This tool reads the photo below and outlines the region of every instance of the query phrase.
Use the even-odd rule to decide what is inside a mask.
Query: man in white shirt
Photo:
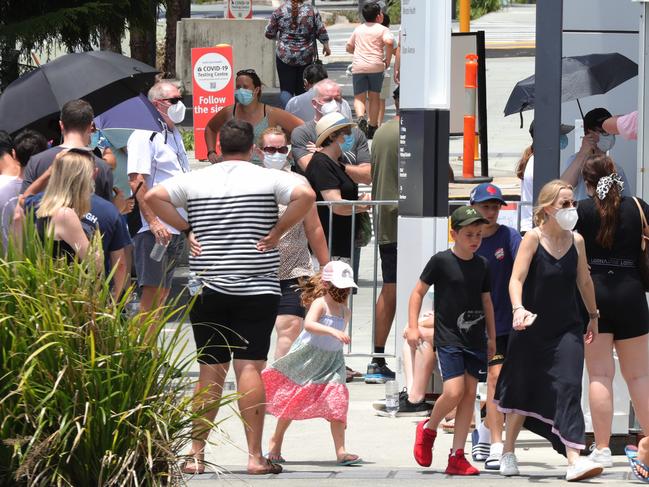
[[[185,108],[181,100],[182,96],[178,87],[169,81],[162,81],[155,84],[148,93],[149,99],[157,109],[168,128],[163,133],[137,130],[130,136],[127,146],[128,158],[127,170],[132,191],[137,192],[136,196],[141,216],[142,225],[134,239],[135,253],[134,257],[138,283],[142,290],[140,302],[140,311],[145,312],[163,305],[168,296],[176,263],[184,248],[184,237],[180,231],[172,226],[162,222],[151,210],[144,199],[148,191],[165,180],[177,175],[189,172],[189,165],[181,135],[175,125],[183,120],[185,113]],[[156,261],[149,256],[156,243],[167,246],[162,261]]]
[[[270,463],[262,454],[261,446],[265,409],[265,394],[261,374],[266,362],[281,292],[278,277],[279,253],[276,247],[281,236],[304,217],[315,203],[315,194],[309,186],[302,184],[289,173],[265,169],[249,162],[254,146],[253,127],[247,122],[234,119],[227,122],[218,134],[224,161],[210,167],[166,180],[148,192],[146,201],[152,211],[165,222],[183,231],[192,232],[197,242],[191,247],[190,268],[202,284],[202,290],[190,313],[200,370],[198,390],[208,388],[210,400],[219,401],[224,381],[233,357],[238,391],[241,395],[237,403],[243,420],[249,454],[247,469],[250,474],[281,473],[281,466]],[[209,433],[199,422],[193,436],[192,455],[196,461],[185,465],[184,473],[203,473],[205,439]],[[207,412],[204,416],[211,422],[217,411],[205,404]],[[288,206],[282,217],[278,219],[278,204]],[[189,214],[182,213],[178,208],[185,208]]]

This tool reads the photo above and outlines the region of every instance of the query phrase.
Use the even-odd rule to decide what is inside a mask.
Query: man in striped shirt
[[[248,472],[252,474],[279,473],[282,467],[270,463],[261,454],[261,444],[265,407],[264,387],[260,375],[266,360],[281,293],[277,273],[279,263],[278,240],[285,232],[302,219],[314,204],[315,196],[311,188],[300,183],[288,173],[263,168],[249,163],[253,148],[253,128],[248,122],[232,120],[225,124],[219,133],[223,162],[201,170],[176,176],[161,183],[146,194],[146,201],[159,218],[175,228],[192,231],[196,239],[190,259],[190,270],[196,274],[204,287],[190,314],[200,367],[199,388],[210,387],[210,399],[218,400],[233,355],[238,391],[242,394],[238,404],[244,421],[249,453]],[[200,424],[194,434],[192,453],[197,461],[185,467],[187,473],[201,472],[203,449],[208,432]],[[285,213],[278,219],[278,204],[287,205]],[[188,222],[175,209],[187,209]],[[213,410],[205,416],[212,421],[217,413]]]

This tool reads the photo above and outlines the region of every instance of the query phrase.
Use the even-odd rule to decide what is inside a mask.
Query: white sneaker
[[[603,467],[598,463],[596,463],[587,458],[580,458],[575,464],[568,466],[567,472],[565,477],[567,481],[578,481],[588,479],[600,475],[603,471]]]
[[[519,475],[519,471],[515,454],[511,452],[507,452],[502,454],[500,461],[500,466],[499,471],[501,475],[506,476],[515,476]]]
[[[612,457],[611,449],[607,447],[600,449],[598,449],[593,445],[591,449],[591,453],[589,454],[588,459],[604,467],[613,467]]]

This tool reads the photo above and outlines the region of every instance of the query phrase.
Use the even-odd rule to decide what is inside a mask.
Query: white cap
[[[325,265],[322,271],[322,280],[329,282],[339,289],[354,288],[358,287],[355,283],[353,277],[353,270],[349,265],[341,261],[332,261]]]

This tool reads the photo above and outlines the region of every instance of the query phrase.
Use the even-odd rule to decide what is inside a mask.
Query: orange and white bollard
[[[465,100],[464,131],[463,135],[464,139],[463,148],[463,178],[474,178],[475,138],[476,116],[476,106],[478,57],[475,53],[466,55],[465,80]]]

